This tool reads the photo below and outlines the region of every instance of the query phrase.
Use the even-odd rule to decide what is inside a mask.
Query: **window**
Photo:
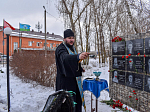
[[[50,43],[50,48],[53,48],[53,43]]]
[[[60,46],[58,45],[60,44],[56,44],[56,47]]]
[[[40,42],[37,42],[37,47],[39,47],[40,46]]]
[[[18,42],[14,42],[14,50],[18,50]]]
[[[32,46],[32,41],[28,41],[28,45],[31,46]]]
[[[50,47],[47,47],[47,50],[50,50]]]

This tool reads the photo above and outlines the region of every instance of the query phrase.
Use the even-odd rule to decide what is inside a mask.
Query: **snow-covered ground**
[[[22,80],[15,76],[10,73],[10,100],[11,106],[10,111],[13,112],[41,112],[44,106],[49,95],[55,92],[54,88],[47,87],[36,84],[35,82],[29,83],[22,82]],[[6,67],[2,67],[2,64],[0,64],[0,70],[1,68],[4,72],[5,73],[0,73],[0,112],[7,112],[7,78]],[[104,79],[108,81],[109,84],[109,71],[108,73],[109,68],[108,66],[99,68],[98,65],[98,60],[96,60],[90,59],[90,62],[87,70],[86,66],[85,69],[86,70],[83,74],[83,79],[87,78],[88,77],[95,77],[93,73],[93,71],[101,71],[102,73],[100,77],[102,79]],[[108,105],[105,105],[107,104],[99,102],[102,100],[109,100],[109,94],[107,91],[103,91],[102,90],[101,95],[98,99],[98,112],[111,112],[111,110],[120,110],[118,109],[114,109]],[[89,91],[85,91],[84,93],[86,108],[87,106],[87,112],[91,112],[91,94]],[[95,108],[95,98],[93,95],[93,108]],[[83,112],[85,112],[84,109],[83,107]]]

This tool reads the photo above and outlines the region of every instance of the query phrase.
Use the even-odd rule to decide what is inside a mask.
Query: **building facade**
[[[45,50],[45,33],[32,31],[19,31],[19,29],[15,29],[17,30],[13,30],[9,37],[9,54],[10,56],[14,54],[14,52],[18,52],[20,50]],[[55,50],[57,46],[61,43],[62,43],[63,39],[63,37],[59,35],[56,35],[52,33],[53,34],[49,34],[47,31],[46,35],[46,39],[47,47],[46,45],[47,50]],[[7,48],[6,48],[7,46],[7,41],[5,33],[4,36],[4,42],[3,39],[3,30],[1,25],[0,28],[0,53],[3,54],[3,52],[6,56],[7,50],[6,52]]]

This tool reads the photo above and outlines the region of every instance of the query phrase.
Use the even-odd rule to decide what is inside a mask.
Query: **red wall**
[[[43,48],[44,47],[45,39],[30,38],[24,37],[20,37],[21,40],[22,38],[22,43],[21,48]],[[17,42],[18,44],[18,49],[19,47],[19,37],[15,36],[10,36],[9,39],[9,55],[12,55],[14,52],[14,42]],[[0,53],[3,53],[3,32],[1,30],[0,33]],[[47,47],[50,47],[50,43],[54,43],[53,46],[54,47],[56,47],[56,44],[58,44],[62,43],[62,41],[48,40],[47,41]],[[6,56],[6,46],[7,48],[6,43],[6,39],[4,40],[5,42],[4,49],[4,53]],[[30,41],[34,42],[33,41],[35,42],[31,44],[33,45],[31,46],[29,46],[28,43]],[[37,46],[37,42],[43,42],[39,44],[41,45],[39,46]],[[5,38],[7,36],[5,35],[4,35]]]

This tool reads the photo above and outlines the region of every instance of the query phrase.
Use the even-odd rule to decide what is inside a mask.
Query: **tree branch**
[[[86,8],[93,0],[90,0],[89,3],[87,3],[80,13],[78,17],[74,22],[74,25],[76,23],[78,19],[79,19]]]

